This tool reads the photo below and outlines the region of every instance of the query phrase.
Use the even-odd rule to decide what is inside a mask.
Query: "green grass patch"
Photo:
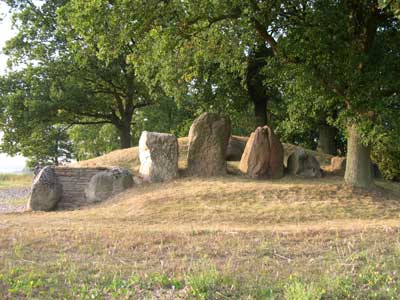
[[[27,203],[28,199],[28,197],[21,197],[23,198],[19,198],[4,200],[0,200],[0,203],[4,202],[5,203],[9,206],[18,206],[25,205]]]
[[[162,299],[176,299],[171,297],[178,299],[208,300],[229,299],[278,300],[371,300],[385,299],[392,300],[398,299],[400,291],[400,280],[396,271],[374,267],[369,265],[356,273],[333,276],[323,276],[319,279],[312,281],[306,281],[296,275],[292,275],[287,279],[275,281],[259,276],[256,282],[250,274],[233,275],[217,271],[214,267],[200,272],[187,273],[184,280],[166,275],[154,274],[147,274],[140,276],[134,273],[126,276],[117,272],[111,273],[101,269],[79,270],[73,265],[62,267],[53,266],[51,273],[38,267],[19,266],[13,267],[0,274],[0,299],[132,299],[152,299],[156,294]]]
[[[32,183],[33,175],[31,174],[0,174],[0,188],[6,188],[21,187],[30,186]]]

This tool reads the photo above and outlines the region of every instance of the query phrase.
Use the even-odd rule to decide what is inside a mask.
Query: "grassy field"
[[[395,183],[379,182],[376,189],[369,191],[354,190],[343,185],[341,177],[331,177],[315,180],[304,180],[288,177],[279,180],[259,181],[230,175],[223,177],[205,179],[184,177],[174,182],[137,186],[104,203],[79,210],[47,213],[33,212],[0,215],[0,299],[288,299],[398,299],[400,292],[400,185]]]
[[[5,188],[21,187],[30,186],[32,182],[32,175],[30,174],[0,174],[0,189]]]

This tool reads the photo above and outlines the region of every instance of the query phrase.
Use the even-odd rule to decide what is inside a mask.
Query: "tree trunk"
[[[252,99],[254,103],[254,110],[256,122],[256,127],[268,125],[267,124],[267,104],[268,100],[266,97],[262,97],[257,99]]]
[[[265,43],[261,43],[258,47],[252,50],[249,56],[246,81],[249,96],[254,105],[255,122],[257,127],[267,125],[267,105],[270,98],[270,91],[268,87],[264,85],[265,76],[263,75],[262,70],[266,64],[266,57],[273,55],[272,49],[266,47]]]
[[[319,129],[318,148],[317,146],[318,151],[322,151],[324,153],[332,155],[336,155],[337,154],[337,150],[336,141],[335,139],[337,134],[337,129],[334,127],[327,124],[321,124],[319,125]]]
[[[366,188],[374,186],[372,170],[372,165],[370,157],[370,147],[366,147],[362,145],[360,136],[357,130],[357,124],[352,124],[348,126],[347,162],[346,163],[345,180],[346,184],[356,187]]]
[[[119,134],[120,140],[120,147],[121,149],[130,148],[131,146],[131,138],[132,140],[130,123],[125,122],[119,126],[117,126]]]

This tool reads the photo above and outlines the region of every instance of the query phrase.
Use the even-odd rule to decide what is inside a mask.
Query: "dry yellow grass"
[[[44,257],[73,252],[77,259],[88,256],[95,257],[102,252],[101,259],[108,263],[118,259],[140,271],[157,270],[159,261],[173,258],[172,262],[165,266],[169,271],[178,272],[182,268],[191,268],[184,262],[188,256],[201,257],[205,252],[217,264],[231,256],[240,256],[241,260],[252,259],[255,268],[258,262],[253,252],[263,243],[273,240],[282,248],[279,255],[290,257],[295,261],[297,256],[302,261],[305,249],[299,249],[298,243],[322,256],[326,246],[325,242],[332,243],[338,233],[341,237],[356,236],[369,238],[381,234],[384,239],[393,239],[387,232],[396,232],[400,227],[400,195],[398,190],[358,191],[343,186],[340,178],[332,177],[316,181],[291,178],[273,181],[256,181],[233,176],[206,179],[196,178],[183,178],[173,182],[139,186],[131,189],[101,204],[84,208],[80,210],[44,213],[34,212],[0,215],[0,256],[6,257],[16,244],[41,254],[29,260],[41,260],[43,252],[48,253]],[[111,250],[112,255],[107,257]]]
[[[389,190],[380,189],[372,191],[354,190],[344,186],[340,177],[328,177],[323,179],[307,180],[289,177],[280,180],[260,181],[234,176],[227,176],[207,179],[186,177],[171,182],[136,186],[103,203],[72,211],[41,213],[41,212],[1,215],[0,226],[10,225],[39,227],[54,229],[59,224],[63,227],[67,222],[69,227],[85,225],[101,226],[109,221],[120,226],[137,226],[142,231],[146,231],[148,226],[153,230],[165,230],[176,230],[176,228],[190,230],[193,226],[207,229],[220,228],[247,229],[289,228],[292,223],[298,228],[312,224],[337,224],[338,228],[346,227],[353,222],[357,224],[369,224],[400,219],[400,192],[397,184],[392,183]]]

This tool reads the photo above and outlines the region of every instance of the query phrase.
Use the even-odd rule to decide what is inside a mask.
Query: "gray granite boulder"
[[[168,181],[178,177],[178,143],[177,138],[171,134],[143,131],[139,143],[139,158],[141,163],[139,172],[145,181],[152,182]]]
[[[35,211],[49,211],[54,209],[61,198],[62,194],[62,185],[58,182],[57,177],[53,168],[48,166],[40,170],[34,179],[29,200],[27,205],[28,209]]]
[[[88,203],[100,202],[133,186],[133,178],[129,171],[118,167],[115,167],[108,170],[102,171],[93,176],[90,180],[88,185],[85,190],[85,196]]]
[[[229,119],[214,113],[202,113],[193,123],[189,132],[188,159],[188,174],[198,176],[214,176],[226,174],[226,159],[227,149],[231,131],[231,123]]]
[[[298,149],[292,153],[288,158],[287,165],[287,170],[289,174],[307,178],[320,178],[322,175],[319,163],[315,157],[308,153],[303,149]]]
[[[125,190],[132,187],[134,183],[133,177],[128,170],[118,167],[114,167],[110,169],[110,171],[114,179],[113,186],[113,194],[116,194]]]
[[[114,178],[111,172],[107,170],[108,171],[103,171],[98,173],[91,178],[88,185],[85,190],[85,195],[88,203],[93,203],[102,201],[108,198],[112,195],[113,191]]]

